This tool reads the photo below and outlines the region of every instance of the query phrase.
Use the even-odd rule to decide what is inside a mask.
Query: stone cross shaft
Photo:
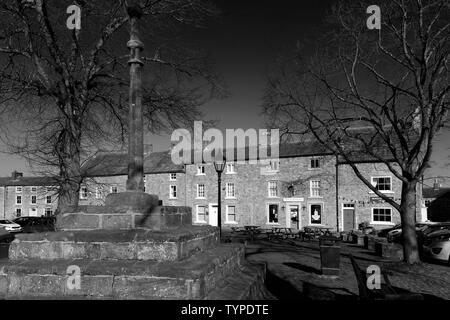
[[[129,8],[128,12],[130,19],[130,24],[131,28],[130,35],[130,39],[126,45],[130,50],[130,58],[129,62],[130,68],[130,91],[129,128],[128,173],[128,178],[126,184],[127,191],[144,191],[144,187],[143,176],[144,172],[143,167],[143,147],[144,149],[143,122],[142,95],[142,69],[144,64],[141,59],[141,53],[144,47],[139,38],[139,20],[142,14],[140,8]]]

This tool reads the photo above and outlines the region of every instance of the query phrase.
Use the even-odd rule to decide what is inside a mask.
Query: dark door
[[[350,231],[354,229],[355,229],[355,208],[353,207],[344,207],[343,210],[343,227],[344,231]]]

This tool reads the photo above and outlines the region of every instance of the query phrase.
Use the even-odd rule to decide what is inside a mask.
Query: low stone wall
[[[401,244],[395,243],[383,243],[382,246],[382,257],[392,260],[397,261],[402,261],[403,259],[403,247]]]
[[[192,224],[192,215],[191,208],[182,206],[177,207],[167,206],[159,206],[154,208],[148,213],[137,210],[131,210],[119,212],[113,212],[106,207],[100,206],[85,206],[80,208],[75,212],[66,212],[58,215],[56,225],[57,230],[63,230],[67,231],[72,230],[124,230],[140,228],[144,229],[157,230],[173,229],[178,227]]]
[[[42,260],[10,261],[5,264],[0,271],[0,298],[12,299],[43,298],[116,299],[218,299],[261,298],[261,293],[264,286],[264,271],[260,266],[250,265],[244,261],[244,246],[235,244],[220,245],[220,246],[195,254],[185,261],[169,262],[120,261],[88,260],[56,260],[50,264]],[[75,264],[81,269],[81,280],[79,289],[67,285],[69,278],[66,268]]]
[[[111,231],[102,230],[98,231],[81,231],[29,234],[17,235],[16,239],[11,244],[9,250],[9,260],[35,259],[43,260],[74,259],[115,260],[139,260],[174,261],[183,259],[188,257],[193,253],[215,247],[218,243],[218,229],[214,227],[190,226],[171,231],[161,232],[147,230]]]

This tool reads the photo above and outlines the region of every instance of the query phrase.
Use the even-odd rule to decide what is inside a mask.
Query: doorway
[[[299,207],[301,206],[297,205],[291,204],[289,205],[288,206],[288,211],[290,222],[290,227],[299,230],[300,228],[300,224]]]
[[[218,226],[218,205],[216,204],[209,204],[209,224],[212,226]]]
[[[343,207],[343,231],[350,231],[355,229],[355,205],[353,204],[345,204],[344,202]]]

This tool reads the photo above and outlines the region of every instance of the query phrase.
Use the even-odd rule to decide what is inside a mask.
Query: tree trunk
[[[420,263],[419,250],[415,226],[416,222],[416,182],[410,182],[402,184],[402,198],[401,203],[400,210],[402,229],[403,248],[404,256],[404,261],[410,264]]]
[[[74,117],[66,120],[66,127],[61,132],[57,148],[58,152],[60,175],[58,207],[57,213],[63,212],[70,208],[72,209],[78,207],[79,199],[80,186],[82,182],[81,163],[81,125],[79,120]],[[69,105],[68,110],[69,110],[68,114],[72,114],[73,110]]]

